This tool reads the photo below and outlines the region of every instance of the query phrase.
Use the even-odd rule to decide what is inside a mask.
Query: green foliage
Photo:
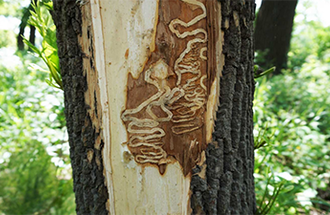
[[[295,21],[295,27],[291,41],[291,45],[288,55],[288,70],[282,71],[284,75],[279,75],[271,78],[263,77],[257,79],[254,106],[254,117],[255,127],[254,131],[255,141],[255,179],[258,214],[262,214],[266,207],[268,214],[309,214],[313,211],[319,211],[319,214],[328,214],[330,210],[330,202],[318,197],[318,190],[330,193],[330,175],[328,171],[330,164],[330,113],[329,109],[330,101],[329,93],[330,77],[330,27],[325,28],[319,21],[309,21],[305,13],[297,13]],[[256,53],[256,62],[263,62],[264,53]],[[284,187],[281,192],[276,192],[280,187]]]
[[[269,214],[294,214],[305,211],[306,214],[312,208],[317,188],[325,188],[329,179],[328,168],[330,165],[329,140],[330,114],[329,110],[330,102],[329,91],[328,87],[330,84],[329,67],[323,63],[323,60],[314,55],[307,56],[307,61],[303,64],[301,69],[296,72],[287,72],[283,75],[276,76],[268,80],[265,77],[258,81],[255,94],[254,113],[256,145],[265,147],[257,147],[255,164],[256,192],[260,213],[263,207],[259,199],[265,199],[268,204],[273,201],[276,196],[273,208],[270,209]],[[289,191],[280,193],[274,192],[281,187],[279,186],[292,187]],[[269,174],[268,169],[271,167],[275,179],[269,181]],[[271,186],[274,191],[269,193],[266,187]],[[271,193],[277,193],[275,196]]]
[[[308,57],[313,56],[319,60],[323,63],[330,63],[330,27],[324,28],[320,22],[316,21],[306,21],[306,18],[301,21],[296,23],[296,27],[293,33],[293,36],[291,41],[290,50],[288,54],[288,69],[299,69],[304,64]]]
[[[254,65],[254,77],[255,79],[269,74],[275,71],[276,69],[276,67],[272,67],[268,69],[264,70],[261,70],[258,65]]]
[[[260,197],[257,201],[258,209],[256,215],[265,215],[270,213],[274,204],[278,199],[277,199],[280,193],[282,194],[289,191],[294,187],[292,186],[285,186],[286,183],[285,180],[280,180],[280,182],[276,182],[276,178],[274,177],[274,173],[269,173],[271,168],[267,168],[264,175],[268,176],[265,186],[263,188],[264,192],[261,199]]]
[[[68,146],[63,109],[63,92],[50,87],[43,82],[47,74],[41,71],[43,64],[37,58],[26,56],[24,52],[19,52],[15,56],[16,44],[10,41],[15,40],[16,36],[9,31],[1,31],[0,64],[0,182],[0,214],[74,214],[75,206],[71,175]]]
[[[0,30],[0,47],[6,47],[15,46],[16,44],[16,36],[14,32],[15,31],[7,30]]]
[[[12,30],[1,30],[0,51],[0,152],[0,214],[57,214],[62,215],[75,213],[74,197],[69,156],[69,149],[65,124],[63,101],[63,92],[43,83],[49,73],[45,73],[44,65],[40,58],[33,57],[23,52],[14,53],[16,49],[16,36]],[[47,10],[43,7],[35,5],[36,12],[32,15],[30,23],[36,26],[42,38],[41,48],[33,47],[52,73],[50,83],[60,89],[59,65],[55,35],[55,27]],[[13,16],[21,17],[24,10],[18,0],[11,1],[0,1],[0,12],[7,16],[9,20],[14,20]],[[49,1],[42,1],[48,9],[51,5]],[[11,8],[14,12],[6,8]]]
[[[21,4],[21,0],[15,0],[7,1],[1,0],[0,3],[0,14],[6,16],[20,17],[22,12],[20,2]]]
[[[20,57],[12,55],[12,61],[16,60],[17,64],[11,65],[0,59],[0,168],[0,214],[74,214],[74,195],[72,191],[72,183],[68,147],[63,110],[63,96],[62,92],[46,85],[43,81],[45,74],[28,66],[32,63],[38,64],[41,63],[24,55]]]
[[[45,147],[39,141],[32,141],[21,146],[23,148],[17,148],[11,155],[9,161],[4,163],[1,167],[0,182],[0,195],[2,202],[0,205],[0,211],[6,214],[68,214],[72,209],[68,207],[65,212],[61,207],[65,201],[70,201],[74,208],[73,197],[70,193],[72,189],[72,180],[58,179],[57,174],[58,170],[55,165],[51,162],[51,156],[47,154]]]
[[[32,4],[31,16],[28,22],[30,25],[35,26],[41,36],[43,40],[42,39],[41,49],[39,49],[31,43],[27,40],[29,39],[23,38],[24,43],[28,45],[31,50],[40,58],[44,61],[47,66],[49,70],[49,79],[46,79],[46,82],[51,86],[55,87],[59,89],[63,89],[62,81],[60,71],[59,63],[59,59],[57,51],[56,34],[56,28],[52,20],[52,18],[48,10],[52,8],[52,3],[46,0],[44,4],[46,8],[43,8],[37,0],[36,4]]]

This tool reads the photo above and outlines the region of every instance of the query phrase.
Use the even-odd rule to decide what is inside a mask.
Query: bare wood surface
[[[146,1],[126,1],[122,2],[92,1],[91,8],[94,27],[101,23],[103,28],[93,27],[95,59],[99,59],[95,64],[101,91],[100,95],[102,110],[109,113],[108,119],[103,119],[103,134],[105,142],[103,152],[105,172],[109,195],[109,209],[110,213],[141,214],[165,213],[174,214],[190,214],[190,205],[189,201],[190,191],[191,169],[198,163],[202,164],[205,159],[203,151],[212,136],[214,117],[218,101],[220,68],[214,64],[221,61],[220,56],[215,54],[218,49],[210,48],[209,39],[221,48],[220,23],[215,21],[221,14],[219,5],[209,4],[204,0],[186,0]],[[213,20],[209,20],[207,7],[212,6]],[[208,23],[213,27],[208,29]]]

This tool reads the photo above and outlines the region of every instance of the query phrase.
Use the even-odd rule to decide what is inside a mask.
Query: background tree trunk
[[[34,9],[33,8],[31,4],[36,4],[37,0],[31,0],[29,7],[25,8],[23,14],[20,25],[19,26],[19,32],[17,36],[17,47],[20,51],[24,50],[24,44],[22,36],[24,35],[24,33],[25,29],[28,24],[28,21],[31,14],[30,11]],[[30,26],[30,33],[29,40],[34,46],[35,42],[35,32],[36,30],[34,26]]]
[[[72,0],[54,0],[54,10],[52,14],[57,28],[57,33],[60,62],[65,98],[65,111],[69,136],[71,159],[78,214],[221,214],[253,214],[256,208],[255,204],[253,171],[254,167],[253,120],[252,104],[254,90],[253,67],[253,24],[255,3],[251,1],[242,2],[234,1],[173,0],[169,1],[103,1],[79,2]],[[198,49],[195,62],[199,62],[201,73],[205,75],[205,97],[208,101],[198,108],[194,117],[203,119],[200,127],[192,118],[190,126],[193,131],[178,130],[168,135],[176,125],[174,121],[159,123],[168,136],[162,138],[167,156],[155,158],[155,162],[139,163],[138,156],[146,151],[137,151],[126,142],[135,138],[129,130],[130,123],[125,121],[125,111],[135,109],[141,102],[134,105],[134,99],[156,91],[144,82],[150,71],[153,84],[165,75],[161,72],[166,68],[167,80],[173,91],[175,83],[171,78],[178,78],[173,56],[177,57],[189,47],[189,41],[200,41],[191,49]],[[184,137],[175,143],[174,149],[167,145],[167,138],[177,138],[182,131]],[[145,62],[140,76],[134,77],[134,66],[139,67],[139,62]],[[187,39],[181,32],[200,32],[198,36]],[[176,151],[176,145],[185,144],[185,140],[189,140],[186,150]],[[190,26],[182,27],[190,20],[198,20]],[[173,103],[176,94],[172,93],[173,99],[168,101],[167,108]],[[145,90],[133,97],[139,86]],[[207,45],[202,34],[206,30],[208,38]],[[130,28],[125,32],[126,23],[130,23]],[[151,30],[148,32],[148,23],[151,19]],[[171,28],[171,20],[178,23]],[[179,21],[175,18],[178,14],[183,21]],[[198,81],[202,87],[204,78]],[[135,44],[142,44],[137,50]],[[127,39],[131,32],[134,37]],[[130,42],[130,46],[121,45]],[[188,77],[182,74],[182,80]],[[180,113],[173,111],[173,115]]]
[[[267,69],[273,66],[277,66],[274,74],[281,74],[281,69],[286,68],[287,62],[287,54],[289,50],[290,45],[291,33],[292,33],[295,10],[298,0],[263,0],[257,16],[256,22],[255,33],[255,49],[260,53],[264,52],[261,57],[263,62],[256,62],[265,69]]]

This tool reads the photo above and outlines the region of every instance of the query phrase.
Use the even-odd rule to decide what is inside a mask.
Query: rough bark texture
[[[225,57],[225,63],[222,73],[220,95],[220,105],[217,115],[216,125],[213,137],[213,142],[208,145],[206,151],[206,165],[194,167],[191,185],[192,194],[191,199],[191,206],[194,214],[253,214],[255,210],[255,202],[253,172],[254,166],[253,131],[253,118],[252,105],[254,89],[253,68],[253,23],[255,6],[254,1],[228,0],[222,1],[222,22],[224,38],[223,50]],[[101,151],[103,146],[95,147],[94,143],[100,139],[100,131],[94,127],[92,118],[98,117],[102,111],[95,110],[95,115],[91,116],[89,111],[90,107],[86,105],[85,92],[89,90],[83,66],[83,58],[86,58],[78,44],[78,39],[84,29],[81,28],[81,8],[75,4],[76,0],[54,0],[54,9],[53,16],[57,29],[57,33],[60,62],[65,98],[65,111],[69,136],[71,161],[72,165],[77,208],[77,214],[107,214],[106,203],[108,196],[104,181]],[[199,172],[205,171],[205,177],[200,176]],[[91,66],[93,63],[93,56],[91,56]],[[93,152],[93,157],[88,156]]]
[[[262,4],[259,10],[256,22],[255,37],[255,46],[256,50],[265,51],[264,62],[258,62],[258,64],[266,69],[272,66],[276,66],[275,74],[280,74],[282,68],[286,68],[287,60],[287,54],[289,50],[295,12],[296,5],[298,0],[286,0],[282,1],[276,0],[263,0]]]
[[[254,214],[256,207],[254,191],[254,180],[253,176],[254,164],[253,123],[253,117],[252,104],[254,91],[253,64],[253,23],[255,6],[254,1],[246,1],[228,0],[226,1],[221,1],[222,15],[222,23],[224,35],[224,41],[223,50],[225,57],[225,64],[222,73],[220,92],[220,105],[217,115],[216,126],[213,135],[214,142],[209,144],[206,151],[206,178],[204,179],[196,174],[202,170],[198,167],[193,170],[195,174],[192,176],[191,188],[193,192],[191,203],[194,214]]]
[[[70,149],[70,155],[73,173],[74,189],[76,200],[76,208],[77,214],[108,214],[106,207],[106,202],[108,198],[107,188],[104,184],[102,160],[101,152],[103,145],[102,141],[96,148],[95,143],[99,141],[100,132],[95,127],[92,122],[92,117],[97,117],[97,109],[95,109],[95,115],[91,116],[89,112],[90,107],[85,100],[85,93],[88,89],[86,77],[84,73],[83,62],[83,54],[81,48],[78,44],[78,38],[82,33],[80,7],[76,4],[76,0],[54,0],[54,10],[52,14],[57,30],[57,40],[61,71],[63,81],[65,101],[65,112],[69,137]],[[91,64],[93,63],[93,59],[91,55]]]

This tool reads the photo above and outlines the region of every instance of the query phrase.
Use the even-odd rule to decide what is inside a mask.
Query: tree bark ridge
[[[254,191],[254,180],[253,176],[254,164],[253,117],[253,111],[252,111],[254,88],[253,67],[253,24],[255,5],[253,1],[235,1],[221,1],[222,15],[222,28],[224,36],[223,53],[225,56],[225,64],[222,73],[220,85],[220,106],[216,116],[215,130],[213,134],[213,142],[208,145],[206,151],[206,178],[204,179],[197,175],[202,169],[197,166],[193,171],[193,175],[191,184],[192,196],[191,206],[194,214],[254,214],[256,207]]]
[[[54,0],[54,10],[52,14],[57,30],[57,40],[61,71],[64,89],[65,109],[65,113],[69,137],[70,153],[73,174],[74,188],[76,199],[76,210],[77,214],[108,214],[106,207],[106,203],[108,199],[108,194],[107,189],[104,183],[103,169],[101,152],[104,144],[97,123],[101,121],[101,115],[98,109],[97,101],[98,89],[92,88],[93,84],[87,84],[91,78],[92,74],[87,75],[84,71],[85,64],[82,63],[87,60],[89,62],[91,70],[93,71],[94,57],[93,55],[92,44],[89,46],[91,55],[86,57],[86,49],[84,52],[79,44],[79,37],[83,34],[87,34],[87,28],[82,29],[82,25],[81,8],[77,5],[75,0]]]

